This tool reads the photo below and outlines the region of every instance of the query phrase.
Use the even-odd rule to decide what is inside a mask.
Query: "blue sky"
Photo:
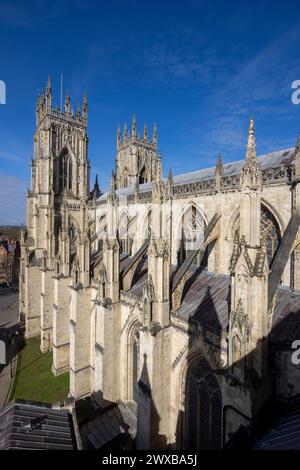
[[[174,174],[214,165],[219,152],[225,161],[244,158],[249,115],[255,116],[257,147],[260,154],[294,145],[300,128],[300,107],[291,103],[291,83],[300,78],[300,19],[297,2],[227,1],[112,0],[108,1],[4,1],[0,1],[0,79],[7,83],[7,105],[0,105],[0,182],[2,194],[0,201],[0,224],[25,223],[25,192],[30,183],[29,163],[33,153],[34,112],[37,92],[44,88],[48,74],[52,77],[52,85],[55,101],[59,104],[60,73],[64,73],[64,88],[69,89],[74,107],[82,100],[83,91],[87,90],[89,107],[89,155],[92,165],[91,179],[98,173],[101,187],[107,189],[114,160],[117,125],[130,125],[133,113],[136,112],[138,127],[141,131],[146,120],[150,128],[157,121],[159,146],[162,152],[164,175],[171,166]]]

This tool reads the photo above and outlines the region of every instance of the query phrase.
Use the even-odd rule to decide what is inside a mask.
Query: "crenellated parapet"
[[[78,105],[76,113],[71,104],[69,92],[67,92],[65,99],[64,108],[54,107],[52,100],[52,92],[51,87],[50,76],[48,79],[46,88],[44,93],[38,95],[36,105],[36,126],[38,127],[43,121],[47,116],[51,116],[54,120],[70,122],[85,128],[87,127],[87,116],[88,108],[87,99],[86,95],[84,95],[82,107]]]

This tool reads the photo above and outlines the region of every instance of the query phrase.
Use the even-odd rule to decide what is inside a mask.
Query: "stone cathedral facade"
[[[215,167],[175,176],[170,172],[165,180],[162,175],[162,159],[157,150],[157,131],[155,125],[150,137],[146,124],[141,138],[134,116],[131,130],[117,131],[117,154],[109,192],[101,194],[97,183],[90,194],[87,124],[87,99],[75,114],[67,94],[63,110],[53,107],[50,80],[45,92],[37,101],[33,159],[31,163],[31,188],[27,195],[28,213],[27,231],[23,233],[20,281],[20,311],[25,320],[27,337],[39,335],[41,351],[53,351],[53,375],[70,372],[70,396],[76,400],[92,394],[100,407],[107,403],[122,403],[137,418],[136,448],[173,448],[182,449],[223,448],[241,428],[253,429],[266,404],[293,399],[300,391],[300,368],[291,360],[292,342],[300,337],[300,146],[260,156],[256,154],[254,120],[250,119],[246,154],[241,161],[223,164],[219,156]]]

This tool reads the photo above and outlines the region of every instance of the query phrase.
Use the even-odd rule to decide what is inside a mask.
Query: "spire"
[[[220,153],[217,157],[217,161],[215,169],[215,187],[216,191],[220,191],[221,190],[222,182],[222,178],[224,174],[224,171],[222,161]]]
[[[156,146],[157,142],[157,130],[156,123],[154,123],[153,134],[153,142]]]
[[[251,116],[249,123],[248,140],[248,142],[246,155],[246,159],[249,160],[256,160],[256,149],[255,140],[254,129],[255,131],[254,124],[254,120]]]
[[[133,116],[132,125],[132,138],[134,139],[136,136],[136,117],[134,112]]]
[[[112,170],[111,180],[110,185],[110,192],[113,193],[115,192],[116,186],[116,176],[114,170]]]
[[[168,198],[171,198],[173,193],[173,182],[174,182],[171,168],[170,167],[168,175],[167,184],[166,193]]]
[[[148,131],[147,124],[145,121],[144,128],[144,141],[147,142],[148,140]]]
[[[88,107],[87,100],[87,95],[85,91],[83,99],[82,112],[82,118],[85,120],[87,120]]]
[[[37,96],[36,107],[36,111],[38,111],[40,106],[41,99],[40,94],[40,92],[38,92]]]
[[[48,91],[50,95],[51,93],[51,78],[52,77],[48,76],[46,90],[46,96],[48,93]]]
[[[117,133],[117,148],[118,150],[121,144],[121,133],[120,126],[118,126]]]
[[[256,157],[256,149],[254,131],[254,119],[250,118],[249,126],[248,139],[247,149],[245,162],[241,171],[240,180],[241,188],[248,190],[250,188],[254,190],[261,190],[262,182],[261,170]]]
[[[220,154],[218,154],[217,159],[215,170],[215,175],[217,175],[217,174],[222,176],[224,175],[224,171],[223,166],[222,159]]]
[[[127,138],[127,125],[126,122],[124,126],[123,139],[124,143],[126,142]]]
[[[98,192],[99,190],[98,175],[97,173],[96,175],[94,187],[94,190],[95,188]]]
[[[173,177],[171,168],[169,169],[168,178],[168,186],[172,186],[173,184]]]
[[[71,110],[70,103],[70,95],[68,89],[66,94],[65,101],[65,113],[68,114],[69,114]]]

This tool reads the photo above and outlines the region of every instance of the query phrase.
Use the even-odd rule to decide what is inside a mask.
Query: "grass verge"
[[[40,337],[26,339],[24,348],[19,351],[18,358],[17,367],[11,392],[10,399],[22,399],[48,403],[61,402],[67,397],[69,389],[69,373],[54,377],[51,371],[52,361],[52,352],[41,353],[39,348],[40,344]]]

